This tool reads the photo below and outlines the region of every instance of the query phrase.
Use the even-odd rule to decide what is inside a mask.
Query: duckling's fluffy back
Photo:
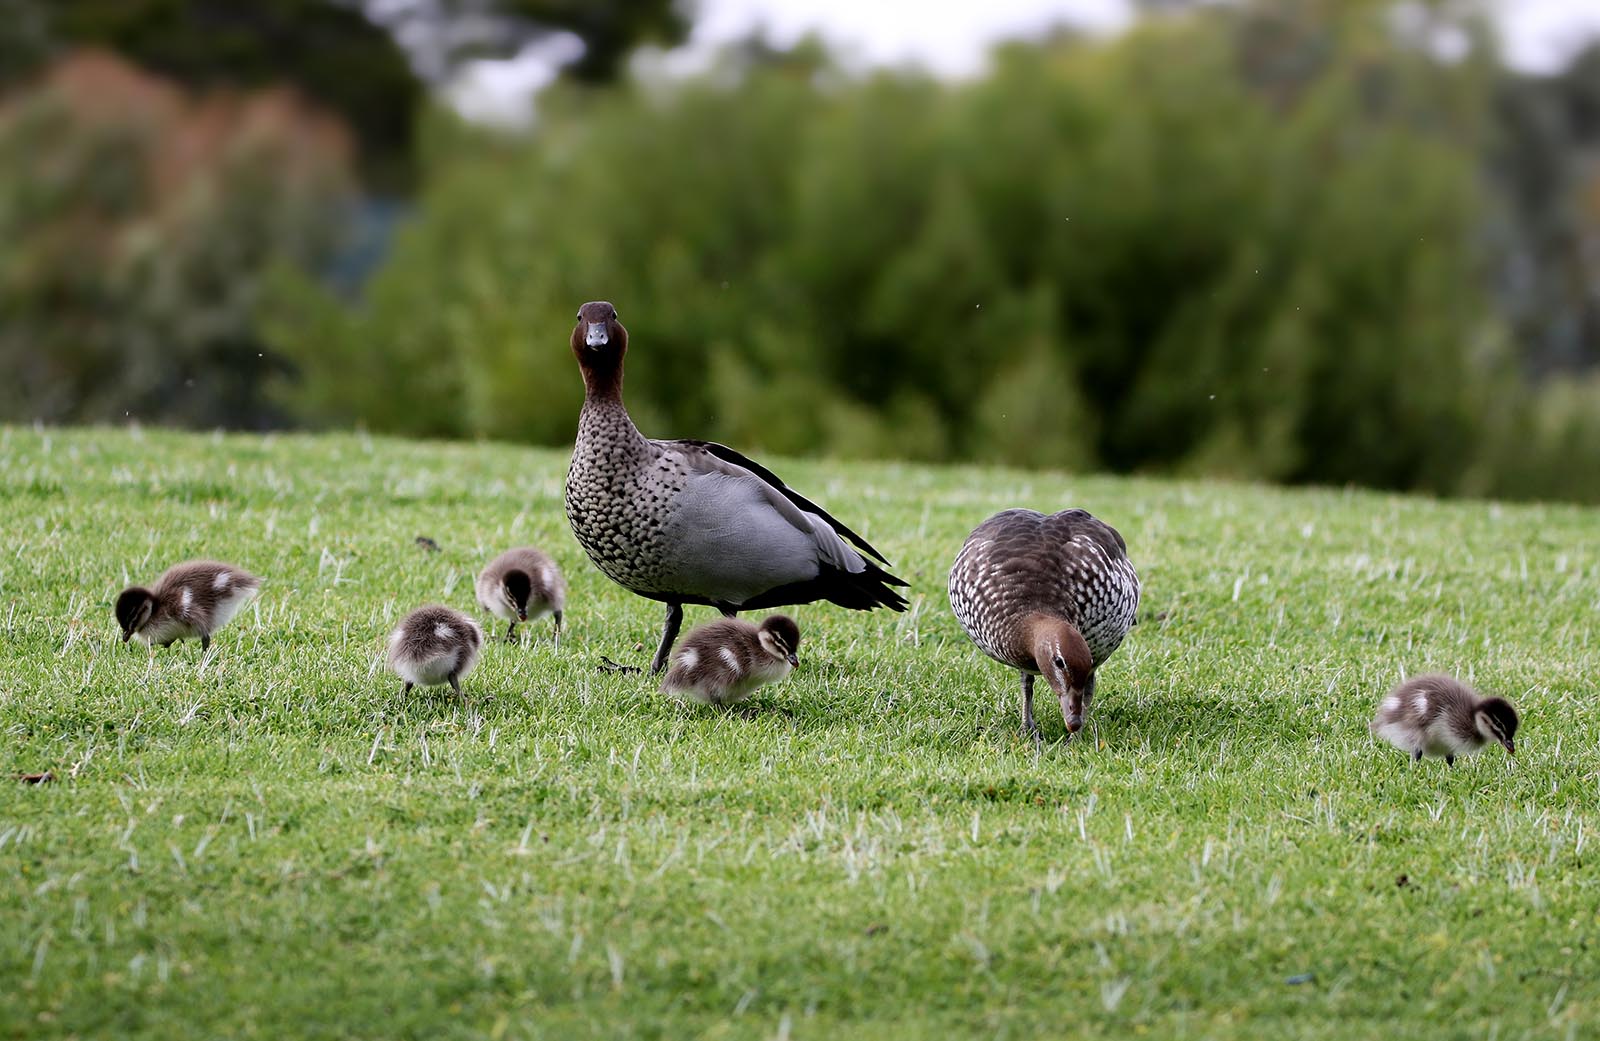
[[[388,662],[395,673],[410,684],[437,685],[448,682],[453,675],[458,680],[470,672],[475,665],[483,644],[482,632],[475,621],[463,613],[441,605],[429,605],[414,610],[404,618],[391,634],[388,646]]]

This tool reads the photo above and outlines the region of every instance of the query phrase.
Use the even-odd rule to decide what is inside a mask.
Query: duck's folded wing
[[[855,549],[887,566],[887,560],[861,536],[817,505],[788,487],[777,475],[757,462],[722,444],[693,439],[657,442],[665,448],[682,450],[687,458],[700,460],[697,466],[713,469],[720,463],[758,479],[772,491],[803,514],[808,514],[827,525],[836,536],[848,541]]]
[[[765,563],[787,568],[801,567],[795,577],[811,577],[820,563],[854,575],[867,569],[865,560],[843,540],[847,535],[875,556],[873,549],[804,498],[793,494],[770,472],[726,448],[712,443],[686,440],[657,442],[664,450],[677,456],[689,473],[690,483],[697,493],[686,498],[692,509],[702,509],[719,515],[699,522],[700,529],[735,529],[746,533],[745,544],[758,554],[766,548],[780,556],[796,551],[795,532],[815,552],[811,562],[771,560]]]

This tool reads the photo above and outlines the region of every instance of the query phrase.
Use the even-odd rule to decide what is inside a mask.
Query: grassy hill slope
[[[6,773],[54,770],[53,784],[0,780],[0,1036],[907,1038],[1141,1035],[1156,1037],[1585,1037],[1600,1029],[1599,510],[1448,503],[1375,494],[903,466],[780,462],[779,472],[873,541],[914,585],[906,615],[800,607],[802,668],[740,713],[679,706],[640,677],[598,672],[599,655],[644,664],[658,632],[659,606],[625,594],[591,568],[572,539],[560,506],[565,456],[498,445],[412,444],[353,436],[266,438],[0,428],[0,760]],[[1086,739],[1067,742],[1051,698],[1043,698],[1044,755],[1021,736],[1016,677],[972,648],[947,609],[943,576],[969,528],[1006,505],[1084,506],[1121,529],[1146,585],[1139,624],[1102,673]],[[490,645],[461,702],[446,691],[405,697],[381,665],[382,639],[403,610],[434,599],[472,611],[471,577],[494,551],[526,542],[551,549],[572,581],[567,631],[557,652],[539,623],[520,646]],[[1457,765],[1412,764],[1366,732],[1375,701],[1403,674],[1442,668],[1516,701],[1525,715],[1515,762],[1495,748]],[[201,655],[195,642],[154,654],[121,642],[109,605],[121,587],[199,554],[237,562],[268,579],[262,596]]]

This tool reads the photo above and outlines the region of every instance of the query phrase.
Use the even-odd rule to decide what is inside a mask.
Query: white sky
[[[817,32],[850,61],[872,65],[917,62],[943,75],[966,76],[981,71],[987,50],[998,40],[1026,36],[1063,23],[1094,32],[1112,33],[1128,23],[1131,6],[1127,0],[698,0],[692,35],[686,47],[664,58],[667,67],[694,68],[721,46],[762,28],[773,43],[788,46],[808,32]],[[1488,0],[1501,29],[1503,49],[1510,65],[1530,72],[1557,68],[1588,39],[1600,34],[1600,0]],[[519,122],[528,116],[527,98],[555,76],[550,57],[571,54],[577,40],[557,38],[508,61],[475,63],[450,90],[453,99],[465,116],[493,121]]]

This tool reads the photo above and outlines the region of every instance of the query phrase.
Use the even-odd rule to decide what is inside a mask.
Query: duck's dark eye
[[[1054,665],[1058,668],[1065,668],[1066,664],[1063,658],[1057,655],[1053,660]]]

